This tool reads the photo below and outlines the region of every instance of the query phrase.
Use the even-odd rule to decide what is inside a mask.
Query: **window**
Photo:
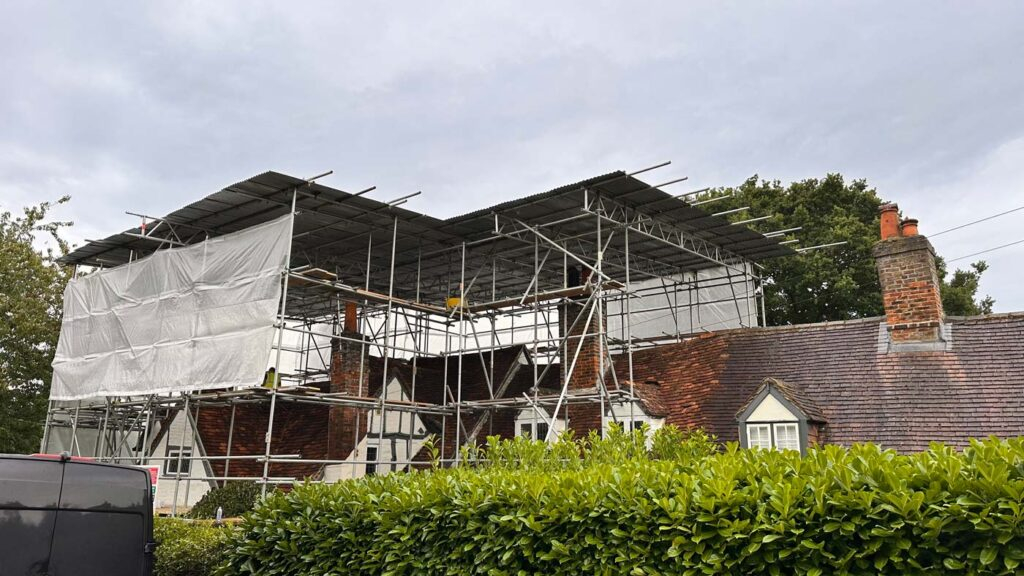
[[[753,448],[787,450],[801,450],[799,426],[796,422],[787,422],[785,423],[775,423],[747,424],[747,446]]]
[[[178,475],[179,471],[178,465],[180,455],[180,475],[187,475],[190,473],[192,452],[192,447],[169,446],[166,453],[168,460],[165,461],[164,470],[164,475]]]
[[[535,439],[544,440],[547,436],[549,429],[549,424],[539,421],[535,423],[521,423],[519,427],[519,436]]]
[[[800,450],[800,446],[798,426],[796,423],[780,423],[774,425],[775,439],[775,446],[780,450]]]
[[[547,421],[537,410],[530,408],[524,408],[518,412],[514,424],[513,430],[516,437],[521,437],[545,441],[550,433],[553,440],[557,437],[559,433],[567,428],[566,420],[559,418],[554,418]]]
[[[376,462],[378,458],[378,447],[366,447],[366,455],[365,476],[371,476],[376,474],[377,466]]]
[[[772,442],[770,425],[766,424],[748,424],[747,429],[748,446],[751,448],[757,448],[768,449],[772,448]]]

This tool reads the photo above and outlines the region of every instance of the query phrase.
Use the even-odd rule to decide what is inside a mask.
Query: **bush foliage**
[[[676,429],[659,430],[652,442],[620,432],[603,441],[592,437],[582,444],[564,440],[552,446],[522,440],[489,442],[478,466],[373,477],[331,485],[311,484],[269,497],[241,522],[228,548],[223,574],[487,574],[492,576],[530,574],[936,574],[941,573],[1012,574],[1023,570],[1024,440],[975,442],[962,452],[938,445],[923,453],[904,456],[869,445],[812,449],[808,453],[743,450],[731,445],[722,453],[703,435],[686,438]]]
[[[218,507],[222,508],[223,518],[238,517],[252,509],[261,496],[261,490],[260,485],[252,481],[234,481],[208,491],[188,513],[189,518],[206,519],[215,518]]]
[[[154,538],[158,545],[155,553],[154,576],[205,576],[213,574],[217,566],[222,563],[229,530],[223,527],[218,527],[206,522],[192,522],[178,518],[154,518]]]

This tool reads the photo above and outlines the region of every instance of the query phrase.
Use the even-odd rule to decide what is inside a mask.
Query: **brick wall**
[[[561,358],[561,368],[565,377],[579,347],[579,353],[572,373],[569,377],[568,387],[570,390],[593,389],[598,386],[601,362],[601,347],[598,335],[601,328],[601,319],[598,310],[594,311],[589,323],[587,319],[591,314],[591,308],[597,305],[593,300],[588,306],[586,298],[562,306],[561,310],[562,334],[568,333],[569,337],[562,351]],[[575,430],[577,437],[584,436],[592,430],[601,431],[601,419],[600,403],[591,404],[575,404],[568,407],[569,427]]]
[[[938,340],[943,313],[935,260],[934,250],[927,238],[921,235],[892,237],[878,242],[873,250],[881,285],[886,316],[893,342],[918,342]]]
[[[333,339],[331,349],[330,392],[353,395],[370,396],[368,385],[370,368],[368,358],[362,358],[362,371],[360,371],[361,359],[365,345],[361,343],[349,340]],[[366,434],[368,418],[366,412],[353,407],[331,406],[329,415],[327,452],[329,459],[346,459],[355,447],[358,427],[358,439]],[[364,338],[358,333],[345,332],[344,337],[360,340]]]

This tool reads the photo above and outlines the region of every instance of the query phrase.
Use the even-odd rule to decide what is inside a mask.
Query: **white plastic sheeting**
[[[64,316],[53,366],[52,400],[74,400],[102,396],[140,395],[260,384],[273,341],[290,241],[290,215],[273,221],[187,247],[168,249],[115,268],[100,270],[70,282],[64,293]]]
[[[630,284],[635,295],[630,302],[630,331],[634,339],[666,337],[734,328],[756,326],[758,322],[754,282],[751,276],[719,267],[662,279],[648,279]],[[625,300],[609,302],[607,307],[608,335],[613,338],[626,339]]]

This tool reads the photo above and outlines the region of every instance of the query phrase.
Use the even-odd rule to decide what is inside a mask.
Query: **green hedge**
[[[465,456],[490,461],[477,467],[381,476],[329,485],[311,484],[269,497],[240,523],[228,551],[223,574],[486,574],[490,575],[561,574],[1013,574],[1024,570],[1024,440],[976,442],[963,452],[936,445],[922,454],[903,456],[871,446],[814,448],[805,458],[794,452],[743,450],[731,446],[722,453],[708,454],[706,439],[680,441],[679,431],[660,432],[650,451],[636,438],[620,433],[607,440],[591,439],[580,453],[577,443],[563,442],[549,449],[538,443],[493,441],[489,449]]]
[[[217,509],[222,508],[224,518],[228,518],[240,516],[253,508],[261,496],[261,486],[253,481],[233,481],[212,489],[205,494],[188,513],[189,518],[204,519],[211,519],[216,518]]]
[[[154,576],[205,576],[212,575],[218,565],[222,563],[230,528],[216,526],[208,522],[196,522],[175,518],[154,518],[154,538],[158,544],[155,555]]]

